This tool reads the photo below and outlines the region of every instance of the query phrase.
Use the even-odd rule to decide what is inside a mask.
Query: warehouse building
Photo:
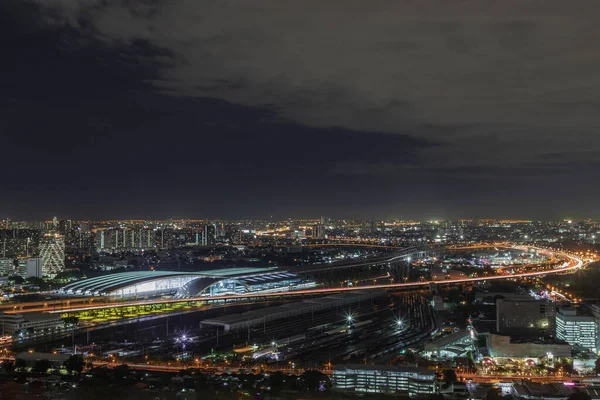
[[[335,295],[293,303],[285,304],[280,306],[268,307],[239,314],[234,314],[212,319],[208,319],[201,322],[203,327],[218,327],[226,332],[261,325],[273,321],[335,308],[369,301],[373,298],[385,295],[383,291],[370,291],[366,292],[352,292]]]

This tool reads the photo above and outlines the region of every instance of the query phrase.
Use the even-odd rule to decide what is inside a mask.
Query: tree
[[[16,359],[15,362],[15,369],[18,370],[23,370],[25,367],[26,369],[26,364],[25,360],[21,359]]]
[[[572,394],[566,399],[569,400],[592,400],[591,396],[588,394],[584,392],[577,392]]]
[[[10,372],[14,370],[15,368],[15,364],[13,361],[9,360],[4,360],[2,364],[2,368],[7,372]]]
[[[286,375],[283,372],[279,371],[274,372],[276,373],[271,374],[270,378],[270,382],[271,390],[273,393],[277,393],[280,391],[284,384],[286,379]]]
[[[493,387],[488,390],[486,394],[486,399],[489,400],[498,400],[502,399],[502,396],[499,388],[495,387]]]
[[[33,372],[40,373],[46,373],[48,369],[52,366],[52,364],[49,360],[43,359],[36,361],[32,370]]]
[[[600,373],[600,358],[598,358],[595,362],[595,371],[596,373]]]
[[[447,370],[443,370],[442,375],[443,373],[443,379],[446,384],[450,384],[458,381],[456,373],[453,369],[445,369]]]
[[[429,394],[426,399],[429,400],[444,400],[444,395],[439,393],[435,394]]]
[[[324,374],[318,371],[314,370],[310,370],[305,372],[301,376],[302,381],[303,379],[305,390],[312,392],[323,391],[327,387],[329,382],[329,378]]]
[[[15,284],[22,284],[26,281],[25,280],[23,277],[16,275],[9,277],[9,281],[13,282]]]
[[[37,277],[29,277],[26,279],[26,283],[29,284],[41,287],[43,287],[47,286],[47,284],[45,280],[41,278]]]
[[[127,364],[120,364],[122,365],[116,366],[113,370],[114,376],[119,379],[121,379],[128,375],[130,372],[129,368]]]
[[[85,365],[85,361],[83,357],[82,356],[78,354],[74,354],[69,357],[64,363],[65,368],[71,373],[75,372],[80,375],[83,370]]]
[[[66,326],[73,326],[78,324],[79,320],[79,318],[75,316],[70,316],[63,318],[63,321],[65,325]]]

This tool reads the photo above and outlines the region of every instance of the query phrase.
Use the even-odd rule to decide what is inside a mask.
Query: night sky
[[[273,218],[329,216],[339,218],[455,218],[478,217],[531,218],[600,217],[600,23],[600,3],[596,0],[410,1],[162,0],[1,0],[0,5],[0,148],[2,171],[0,182],[0,218],[27,219],[58,217],[77,219],[118,218]]]

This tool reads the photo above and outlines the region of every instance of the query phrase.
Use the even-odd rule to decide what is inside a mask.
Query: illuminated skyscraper
[[[201,232],[200,241],[200,245],[205,246],[211,245],[214,244],[215,240],[215,226],[210,224],[206,224]]]
[[[51,234],[43,237],[40,243],[40,256],[42,259],[42,272],[44,276],[54,276],[65,269],[65,245],[64,240],[59,234]]]
[[[326,232],[325,225],[320,223],[318,223],[313,226],[313,233],[312,237],[315,239],[325,239],[326,237]]]

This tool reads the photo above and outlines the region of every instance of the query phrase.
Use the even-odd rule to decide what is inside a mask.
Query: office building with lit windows
[[[595,353],[597,352],[598,327],[594,316],[578,315],[576,308],[560,308],[556,316],[556,338],[563,340],[573,346],[578,346]]]
[[[324,224],[318,223],[313,226],[313,233],[312,237],[315,239],[325,239],[326,237],[326,229]]]
[[[538,337],[553,337],[555,332],[555,324],[556,308],[553,303],[543,300],[536,300],[532,298],[505,298],[503,299],[498,299],[496,303],[497,323],[496,330],[499,334]]]
[[[15,270],[15,262],[13,258],[0,258],[0,275],[7,276],[13,275]]]

